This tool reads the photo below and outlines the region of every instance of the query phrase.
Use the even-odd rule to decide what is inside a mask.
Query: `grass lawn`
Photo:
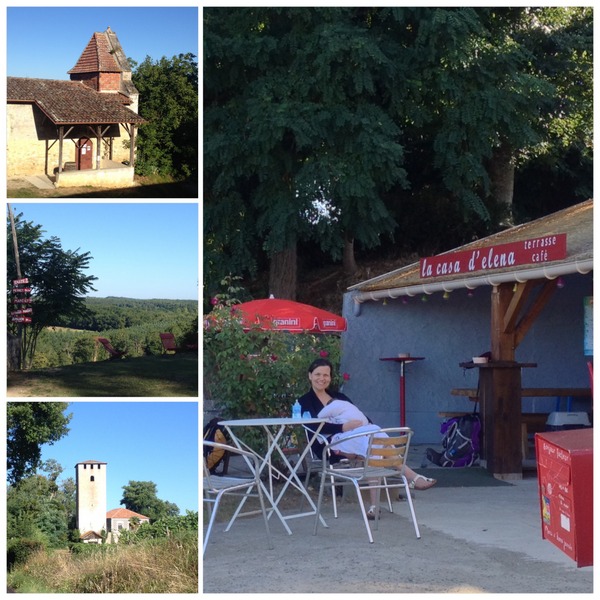
[[[186,353],[178,355],[149,356],[78,364],[68,366],[9,373],[7,380],[7,397],[13,397],[165,397],[198,397],[198,353]]]

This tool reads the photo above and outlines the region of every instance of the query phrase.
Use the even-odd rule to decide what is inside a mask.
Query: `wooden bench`
[[[528,457],[529,451],[529,444],[528,437],[530,433],[545,432],[548,413],[521,413],[521,447],[522,459],[524,460]],[[443,411],[438,412],[438,416],[448,418],[459,417],[467,413],[464,411],[460,412],[452,411]]]
[[[521,397],[591,397],[591,388],[521,388]],[[472,401],[478,401],[478,390],[475,388],[455,388],[451,390],[451,395],[464,396],[468,397]]]

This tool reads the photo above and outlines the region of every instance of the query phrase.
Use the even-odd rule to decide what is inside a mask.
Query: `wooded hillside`
[[[46,328],[40,333],[35,352],[32,368],[42,368],[105,360],[109,358],[107,351],[96,342],[99,336],[108,338],[114,348],[125,353],[129,357],[161,354],[163,350],[159,334],[165,332],[173,333],[178,344],[182,346],[186,344],[197,344],[198,334],[198,302],[193,300],[150,299],[146,300],[116,297],[85,299],[85,314],[62,319]]]

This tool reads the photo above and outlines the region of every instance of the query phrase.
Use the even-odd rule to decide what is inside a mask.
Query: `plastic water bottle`
[[[311,419],[311,413],[309,411],[305,411],[302,415],[302,418],[305,419]]]
[[[292,407],[292,418],[296,419],[300,419],[301,417],[301,407],[297,399]]]

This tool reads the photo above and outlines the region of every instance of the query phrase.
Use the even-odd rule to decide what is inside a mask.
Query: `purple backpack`
[[[427,448],[426,453],[428,459],[436,465],[444,467],[471,467],[479,457],[481,424],[478,414],[473,413],[451,418],[442,423],[440,430],[443,436],[442,443],[444,451],[440,453],[431,448]]]

